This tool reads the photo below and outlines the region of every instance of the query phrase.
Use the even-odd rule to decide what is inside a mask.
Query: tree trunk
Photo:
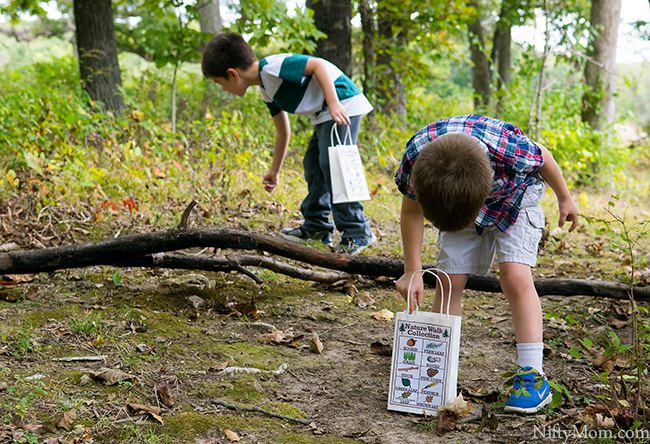
[[[222,18],[220,12],[220,7],[219,0],[202,0],[197,3],[196,7],[199,15],[200,32],[214,35],[220,32],[222,28]]]
[[[600,129],[614,122],[615,106],[614,95],[616,87],[616,53],[617,37],[621,8],[621,0],[592,0],[590,24],[592,30],[591,43],[587,52],[587,62],[585,66],[585,82],[591,89],[583,97],[582,121],[589,124],[593,129]]]
[[[121,84],[121,75],[117,55],[117,49],[115,40],[111,0],[74,0],[73,4],[75,17],[76,37],[79,54],[80,72],[84,90],[86,90],[92,100],[103,102],[106,110],[119,113],[124,109],[124,100],[119,91]]]
[[[359,10],[361,18],[363,37],[363,59],[364,57],[363,70],[364,75],[362,81],[363,91],[367,96],[376,86],[375,63],[375,38],[376,34],[375,27],[375,22],[372,9],[369,4],[368,0],[359,0]]]
[[[550,40],[551,14],[549,4],[549,0],[545,0],[545,41],[544,52],[542,56],[542,62],[539,76],[539,80],[537,92],[537,109],[535,123],[535,142],[539,142],[541,137],[542,119],[544,92],[544,87],[546,72],[546,64],[549,56],[550,48]]]
[[[491,61],[497,65],[497,83],[498,99],[496,112],[498,116],[503,111],[503,102],[506,98],[506,89],[511,81],[511,52],[512,30],[512,20],[511,15],[517,10],[513,8],[510,0],[502,0],[501,9],[499,16],[499,21],[496,23]]]
[[[470,0],[469,6],[475,8],[476,12],[475,19],[468,25],[470,53],[473,67],[472,74],[472,82],[474,90],[474,105],[478,112],[483,112],[487,111],[492,93],[491,88],[491,78],[489,61],[484,51],[484,46],[483,29],[480,17],[481,17],[479,6],[477,0]]]
[[[314,11],[314,20],[316,28],[327,35],[327,38],[318,40],[315,55],[331,62],[344,72],[347,76],[352,77],[352,61],[351,16],[352,7],[350,0],[307,0],[306,6]]]
[[[200,31],[203,33],[208,33],[212,35],[218,34],[221,30],[223,25],[220,11],[219,0],[204,0],[197,3],[197,8],[199,15]],[[205,79],[205,87],[201,103],[199,120],[205,123],[205,117],[210,105],[218,100],[218,87],[212,80]],[[200,50],[202,54],[205,43]],[[218,105],[212,109],[217,109]]]
[[[406,33],[402,24],[402,17],[394,16],[389,12],[389,8],[382,8],[381,3],[378,7],[378,33],[381,39],[381,48],[377,55],[377,65],[382,71],[383,79],[380,80],[380,93],[384,103],[383,112],[387,114],[391,114],[398,117],[402,120],[403,125],[406,125],[407,112],[406,103],[406,94],[404,86],[402,82],[404,67],[400,67],[400,62],[392,56],[398,52],[397,50],[406,46],[408,41]]]

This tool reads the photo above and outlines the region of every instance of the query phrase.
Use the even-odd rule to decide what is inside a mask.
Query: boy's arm
[[[400,224],[404,257],[404,273],[400,279],[396,282],[397,289],[405,300],[412,295],[417,295],[417,303],[418,307],[422,307],[424,289],[422,277],[421,273],[418,273],[413,280],[411,287],[411,295],[409,295],[409,283],[414,272],[418,271],[422,268],[421,259],[421,251],[424,233],[424,218],[419,205],[416,200],[403,196],[402,199],[401,216],[401,220]],[[414,306],[413,300],[411,300],[411,312]]]
[[[569,191],[561,172],[560,168],[547,148],[540,144],[536,144],[541,148],[544,163],[538,170],[541,175],[544,179],[554,191],[558,199],[559,215],[558,226],[562,227],[566,221],[572,222],[568,231],[570,232],[576,229],[578,225],[578,209]]]
[[[350,119],[345,109],[339,101],[333,81],[330,77],[325,64],[322,59],[316,58],[309,58],[306,63],[304,74],[307,75],[314,75],[324,93],[326,102],[332,119],[339,125],[350,125],[351,123]]]
[[[278,186],[279,176],[286,154],[291,134],[290,124],[288,114],[284,111],[282,111],[273,117],[273,122],[276,129],[276,135],[273,154],[272,165],[265,175],[263,177],[263,182],[265,190],[270,193]]]

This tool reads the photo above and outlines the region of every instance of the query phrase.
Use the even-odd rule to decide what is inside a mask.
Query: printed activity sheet
[[[434,416],[438,407],[444,404],[447,381],[448,354],[452,327],[446,326],[441,326],[417,322],[398,320],[397,335],[394,345],[389,401],[389,409],[398,410],[403,407],[423,409]]]

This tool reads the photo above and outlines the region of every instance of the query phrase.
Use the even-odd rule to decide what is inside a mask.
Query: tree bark
[[[511,81],[511,53],[512,31],[512,14],[516,12],[510,0],[503,0],[502,3],[498,21],[495,28],[491,60],[497,65],[497,83],[498,99],[496,111],[498,116],[503,110],[503,102],[506,98],[505,90],[509,85]]]
[[[362,82],[363,91],[367,96],[376,86],[375,63],[375,38],[376,34],[375,27],[375,22],[372,9],[369,4],[368,0],[359,0],[359,11],[361,18],[363,37],[362,43],[363,53],[363,70],[364,74]]]
[[[176,268],[188,268],[215,271],[240,271],[244,265],[259,266],[283,273],[288,270],[299,278],[310,275],[299,269],[291,270],[288,264],[274,263],[266,258],[247,255],[235,256],[228,258],[212,258],[159,254],[164,252],[196,247],[209,247],[264,251],[291,259],[346,273],[377,277],[399,278],[403,273],[404,263],[400,260],[375,257],[342,255],[296,244],[269,235],[225,229],[185,230],[181,228],[158,232],[135,234],[97,242],[34,250],[4,252],[0,254],[0,274],[14,274],[35,273],[97,265],[161,267]],[[568,279],[536,279],[535,285],[539,295],[584,295],[628,300],[628,289],[626,284],[590,280]],[[489,292],[501,292],[499,280],[493,276],[470,275],[466,287],[470,290]],[[650,300],[650,287],[634,288],[635,300]],[[324,276],[318,276],[320,282],[334,282],[334,276]],[[425,282],[435,286],[434,276],[425,275]]]
[[[214,35],[220,32],[222,28],[222,18],[220,12],[220,7],[219,0],[202,0],[197,3],[196,8],[199,14],[200,31],[203,33],[208,33]]]
[[[592,32],[589,48],[587,52],[587,62],[585,66],[585,80],[590,89],[583,97],[582,121],[589,124],[593,129],[600,129],[614,122],[615,112],[614,94],[616,89],[616,50],[618,29],[621,9],[621,0],[592,0],[590,24]]]
[[[221,31],[223,25],[220,11],[219,0],[202,0],[197,5],[197,9],[199,14],[200,32],[215,35]],[[205,88],[204,90],[200,108],[200,114],[197,120],[205,122],[205,117],[210,105],[214,103],[214,108],[216,110],[220,103],[215,103],[219,100],[218,95],[219,94],[217,85],[212,81],[208,79],[204,79]],[[202,54],[205,44],[201,47],[200,51]]]
[[[119,114],[124,108],[124,100],[119,91],[121,84],[121,75],[117,55],[117,48],[115,40],[111,0],[73,0],[76,31],[76,37],[79,53],[80,72],[84,90],[86,90],[92,100],[101,102],[105,105],[105,109]]]
[[[406,92],[402,80],[404,67],[400,67],[399,61],[394,58],[397,49],[405,47],[408,41],[405,29],[402,23],[403,17],[391,14],[391,8],[382,7],[381,3],[378,7],[378,33],[381,39],[381,48],[377,55],[377,66],[383,69],[383,76],[379,90],[384,103],[383,110],[384,114],[393,114],[401,119],[404,126],[406,125],[407,112],[406,103]]]
[[[307,0],[306,6],[314,11],[314,21],[316,28],[327,35],[327,38],[318,40],[315,55],[331,62],[344,72],[348,77],[352,77],[352,65],[351,14],[352,8],[350,0]]]
[[[476,10],[475,20],[469,23],[468,28],[470,53],[473,67],[472,72],[472,82],[474,90],[474,106],[479,113],[486,111],[489,105],[492,93],[491,88],[491,78],[489,61],[484,51],[484,41],[480,10],[477,0],[470,0],[468,4]]]

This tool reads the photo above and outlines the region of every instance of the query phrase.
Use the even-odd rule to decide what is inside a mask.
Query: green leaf
[[[559,407],[562,403],[563,399],[561,392],[554,392],[552,395],[552,400],[550,404],[550,408],[555,408]]]
[[[570,355],[575,358],[580,360],[581,356],[579,352],[579,348],[576,346],[574,346],[569,349],[569,351]]]
[[[112,279],[114,283],[116,286],[120,286],[121,280],[120,274],[119,272],[115,272],[112,277]]]
[[[594,345],[592,341],[588,338],[585,338],[583,341],[583,345],[587,348],[589,348],[593,346]]]

